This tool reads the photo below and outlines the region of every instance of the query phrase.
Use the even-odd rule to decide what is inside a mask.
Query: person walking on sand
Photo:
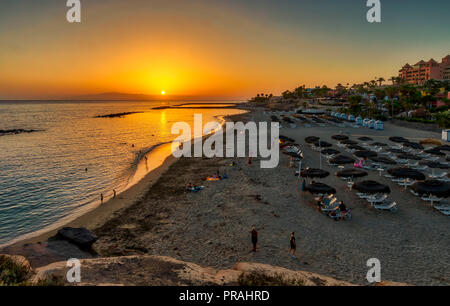
[[[296,252],[296,243],[295,234],[293,231],[290,235],[290,240],[289,238],[290,243],[290,247],[289,254],[290,255],[294,258],[296,258],[295,254]],[[292,255],[291,253],[292,251]]]
[[[301,185],[301,191],[304,192],[306,187],[306,182],[304,179]]]
[[[252,228],[250,232],[251,236],[252,246],[253,244],[253,250],[251,251],[256,252],[258,239],[258,233],[255,227],[256,226],[252,226]]]
[[[100,197],[101,201],[101,204],[103,204],[104,196],[103,198],[103,193],[101,193]]]

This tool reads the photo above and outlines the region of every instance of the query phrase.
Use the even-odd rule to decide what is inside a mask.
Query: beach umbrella
[[[368,174],[367,172],[359,169],[346,169],[336,173],[336,176],[340,177],[349,178],[357,178],[367,176]]]
[[[384,147],[389,146],[385,143],[379,142],[375,142],[371,144],[374,146]]]
[[[403,150],[395,148],[389,148],[386,150],[393,153],[404,154],[405,152]]]
[[[420,162],[421,165],[423,165],[427,166],[432,169],[449,169],[450,167],[449,165],[443,164],[442,163],[429,161],[430,162]]]
[[[376,152],[365,150],[359,150],[361,151],[357,151],[353,154],[356,156],[362,158],[376,157],[378,154]]]
[[[366,150],[364,147],[357,145],[347,145],[347,148],[351,150],[361,151]]]
[[[336,194],[336,189],[325,184],[316,182],[310,184],[305,187],[305,191],[307,191],[313,194]]]
[[[390,189],[389,186],[381,184],[375,181],[371,181],[369,180],[370,181],[365,181],[358,183],[356,183],[353,187],[354,189],[363,193],[370,194],[385,193],[383,194],[390,193]]]
[[[434,148],[434,149],[444,151],[450,151],[450,145],[443,145],[439,146]]]
[[[418,156],[412,154],[406,153],[401,153],[403,154],[399,154],[396,156],[400,159],[413,160],[418,160],[416,161],[422,160],[422,158]]]
[[[359,143],[357,142],[349,139],[347,140],[342,141],[342,144],[349,145],[356,145]]]
[[[421,172],[410,168],[403,167],[399,167],[397,168],[393,168],[388,170],[388,173],[393,176],[398,178],[402,178],[407,179],[407,178],[415,180],[425,180],[426,176]]]
[[[341,141],[348,140],[349,138],[348,136],[344,135],[333,135],[331,138],[335,140]]]
[[[397,162],[390,158],[381,156],[382,157],[369,157],[369,159],[373,161],[373,162],[385,164],[390,165],[396,165],[397,163]]]
[[[438,156],[446,156],[446,154],[435,148],[427,150],[426,150],[423,152]]]
[[[338,155],[331,159],[330,158],[330,163],[332,164],[343,165],[348,164],[352,164],[356,161],[352,158],[348,157],[344,155]]]
[[[333,155],[340,154],[340,151],[334,149],[328,148],[329,149],[325,149],[321,151],[322,154],[327,155]]]
[[[314,143],[320,140],[320,138],[315,136],[310,136],[305,138],[305,142],[310,144],[313,143]]]
[[[450,184],[441,181],[435,180],[428,180],[421,182],[417,182],[410,187],[417,193],[421,195],[432,195],[443,198],[446,198],[450,196]]]
[[[309,168],[301,172],[301,176],[307,178],[324,178],[330,175],[331,174],[327,171],[321,169]]]
[[[364,137],[357,138],[361,141],[373,141],[373,139],[369,137],[364,136]]]
[[[324,141],[318,141],[314,143],[314,146],[318,147],[327,148],[332,147],[332,144]]]
[[[393,142],[400,143],[409,142],[408,139],[401,137],[390,137],[389,140]]]
[[[412,142],[406,142],[402,144],[405,145],[403,146],[409,147],[414,149],[423,150],[424,148],[421,144]]]

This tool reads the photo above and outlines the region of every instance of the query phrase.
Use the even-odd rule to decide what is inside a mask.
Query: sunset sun
[[[164,91],[165,90],[161,91],[161,95],[165,95],[167,93]]]

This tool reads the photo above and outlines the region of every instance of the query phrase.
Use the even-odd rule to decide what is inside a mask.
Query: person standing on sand
[[[100,196],[101,200],[101,204],[103,204],[104,196],[103,198],[103,194],[102,192]]]
[[[113,198],[116,198],[116,191],[117,190],[113,189]]]
[[[256,252],[258,239],[258,233],[255,227],[256,226],[252,226],[252,228],[250,232],[251,236],[252,246],[253,244],[253,250],[251,251]]]
[[[290,247],[289,254],[290,255],[294,258],[296,258],[295,254],[296,252],[296,243],[295,234],[293,231],[290,235],[290,240],[289,238],[290,243]],[[292,255],[291,253],[292,251]]]

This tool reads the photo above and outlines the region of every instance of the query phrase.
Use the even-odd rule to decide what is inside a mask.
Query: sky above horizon
[[[0,8],[0,99],[56,99],[69,96],[108,92],[119,92],[158,95],[164,90],[168,95],[186,95],[231,98],[245,98],[261,93],[271,93],[278,95],[283,91],[305,83],[309,87],[323,84],[333,87],[338,83],[359,83],[378,77],[388,78],[398,75],[398,70],[407,62],[413,64],[420,60],[433,58],[439,61],[450,52],[450,1],[446,0],[382,0],[382,22],[370,24],[366,20],[366,0],[146,0],[111,0],[93,1],[81,0],[82,8],[81,23],[67,23],[65,0],[1,0]]]

